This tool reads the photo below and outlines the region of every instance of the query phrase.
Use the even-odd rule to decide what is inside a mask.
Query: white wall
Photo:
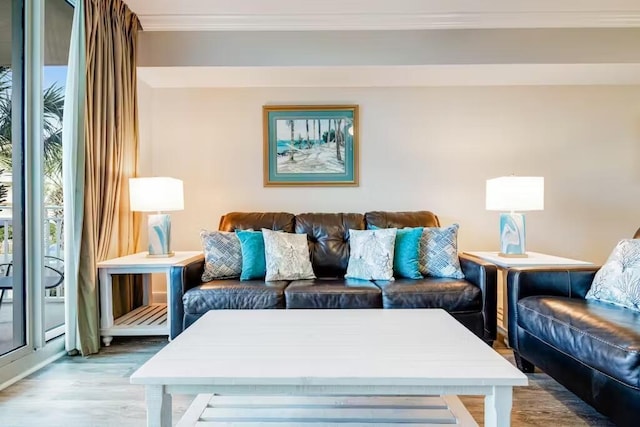
[[[459,239],[461,250],[498,250],[498,213],[484,211],[485,179],[508,174],[545,176],[546,182],[546,210],[528,213],[528,249],[602,263],[618,239],[631,236],[640,223],[640,86],[532,87],[291,88],[199,89],[154,89],[147,87],[140,91],[141,175],[170,175],[185,180],[185,211],[172,213],[174,250],[199,249],[198,233],[201,228],[216,229],[221,215],[228,211],[363,212],[370,210],[431,210],[439,215],[443,224],[457,222],[461,226]],[[351,188],[263,188],[263,147],[261,107],[266,104],[360,104],[360,187]]]

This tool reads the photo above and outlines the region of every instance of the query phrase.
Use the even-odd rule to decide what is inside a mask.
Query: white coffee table
[[[210,311],[155,355],[131,376],[131,383],[146,385],[147,426],[171,427],[171,394],[199,394],[262,396],[277,395],[292,396],[337,395],[376,396],[485,395],[485,426],[509,426],[512,401],[512,386],[527,386],[528,378],[443,310],[226,310]]]

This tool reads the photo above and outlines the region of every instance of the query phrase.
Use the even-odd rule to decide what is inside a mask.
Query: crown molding
[[[502,28],[591,28],[640,27],[640,11],[603,11],[583,12],[482,12],[460,13],[387,14],[379,13],[337,14],[281,14],[259,15],[241,14],[221,15],[138,15],[145,31],[311,31],[334,30],[409,30],[432,29],[479,29]]]

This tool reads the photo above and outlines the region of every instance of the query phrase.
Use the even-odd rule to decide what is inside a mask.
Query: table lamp
[[[171,233],[170,214],[161,214],[161,211],[175,211],[184,209],[183,186],[182,180],[166,177],[147,177],[143,178],[129,178],[130,205],[131,211],[152,212],[157,213],[148,215],[148,257],[170,257],[174,255],[171,249]]]
[[[510,213],[500,213],[500,256],[507,257],[527,257],[525,243],[525,219],[524,214],[515,211],[544,210],[544,177],[536,177],[506,176],[487,180],[486,185],[486,209],[496,211],[506,211]]]

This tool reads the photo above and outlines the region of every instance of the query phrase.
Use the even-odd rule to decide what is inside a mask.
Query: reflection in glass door
[[[20,348],[24,348],[27,342],[26,319],[26,296],[24,274],[24,234],[23,157],[24,113],[23,104],[24,100],[23,81],[24,72],[23,21],[23,2],[18,0],[0,0],[0,365]]]

